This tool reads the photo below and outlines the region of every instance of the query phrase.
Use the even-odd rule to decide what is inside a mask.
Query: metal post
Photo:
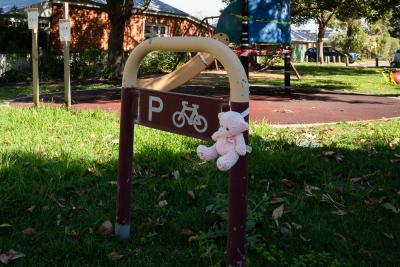
[[[32,58],[33,78],[33,99],[34,105],[35,107],[39,107],[40,103],[39,96],[39,81],[38,60],[38,56],[39,58],[38,51],[38,29],[32,29]]]
[[[245,257],[246,230],[247,212],[248,175],[248,168],[247,155],[239,158],[238,162],[234,165],[230,171],[228,202],[228,225],[227,248],[228,257],[227,266],[230,267],[244,267],[246,262]],[[249,103],[245,103],[231,102],[231,110],[241,113],[249,108]],[[248,142],[248,130],[244,134],[246,145]],[[245,117],[246,121],[248,121],[248,117]]]
[[[290,96],[291,94],[291,86],[290,81],[291,69],[290,64],[291,66],[291,60],[290,53],[285,53],[284,56],[284,87],[285,95]]]
[[[248,15],[248,0],[242,0],[242,23],[241,44],[241,50],[245,50],[250,48],[249,41],[249,27],[248,22],[249,24]],[[246,73],[247,77],[249,77],[249,56],[244,53],[240,58],[240,60]]]
[[[66,41],[64,43],[64,101],[67,108],[71,108],[71,93],[70,72],[70,42]],[[64,3],[64,17],[65,19],[69,19],[69,5],[68,3]]]
[[[134,90],[132,89],[122,88],[121,105],[120,137],[119,146],[118,176],[117,199],[116,235],[119,240],[128,240],[130,236],[130,224],[131,188],[133,157],[134,133]]]

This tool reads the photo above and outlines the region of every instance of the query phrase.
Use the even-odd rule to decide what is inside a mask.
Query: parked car
[[[346,57],[346,54],[348,58],[349,56],[349,63],[353,63],[361,58],[359,54],[355,53],[348,53],[339,51],[336,49],[328,46],[324,46],[324,57],[329,56],[332,62],[334,56],[337,60],[338,59],[339,55],[342,59]],[[305,55],[308,56],[309,61],[314,62],[316,61],[317,55],[317,49],[315,48],[310,48],[306,51]]]
[[[398,68],[400,67],[400,49],[399,49],[395,52],[394,57],[392,62],[392,66]]]

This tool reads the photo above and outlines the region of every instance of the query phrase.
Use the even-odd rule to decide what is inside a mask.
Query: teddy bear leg
[[[216,150],[216,145],[214,144],[213,146],[209,147],[207,147],[203,145],[199,145],[197,148],[197,154],[201,160],[208,161],[215,159],[218,155],[217,151]]]
[[[226,171],[233,167],[233,166],[237,161],[239,159],[239,155],[237,153],[233,152],[230,152],[218,158],[217,162],[217,166],[219,170],[224,171]]]

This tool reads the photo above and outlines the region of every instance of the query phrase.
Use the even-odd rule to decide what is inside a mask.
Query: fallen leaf
[[[111,260],[114,261],[118,261],[122,259],[123,257],[124,256],[115,251],[114,251],[112,252],[108,255]]]
[[[292,234],[292,228],[290,224],[286,222],[280,227],[280,232],[285,235],[288,236],[290,236],[291,238]]]
[[[293,223],[290,224],[294,227],[295,230],[301,230],[302,229],[302,225],[300,225],[296,223],[291,222]]]
[[[344,157],[343,155],[339,154],[338,153],[335,157],[338,162],[339,162],[343,161]]]
[[[295,184],[292,180],[286,179],[282,179],[281,182],[283,182],[288,188],[292,188]]]
[[[364,178],[360,177],[352,177],[354,178],[350,178],[350,183],[354,184],[359,182]]]
[[[117,181],[108,181],[107,183],[111,185],[117,185]]]
[[[162,208],[168,205],[168,202],[165,200],[160,201],[158,202],[158,206]]]
[[[4,264],[8,264],[8,258],[6,254],[0,254],[0,262]]]
[[[200,238],[196,235],[192,235],[194,236],[190,236],[188,239],[188,242],[191,243],[199,239]]]
[[[81,234],[77,231],[73,230],[67,234],[69,236],[74,239],[79,239],[80,235]]]
[[[340,216],[343,216],[347,214],[347,212],[343,210],[339,209],[336,210],[331,212],[332,214]]]
[[[96,207],[103,207],[104,205],[102,200],[98,200],[96,203]]]
[[[282,217],[284,210],[284,204],[281,205],[275,209],[274,210],[272,214],[272,218],[276,221],[280,218]]]
[[[172,174],[175,179],[178,179],[180,175],[179,171],[177,170],[172,173]]]
[[[94,175],[92,176],[100,177],[102,176],[100,172],[96,170],[91,167],[89,167],[86,169],[86,173],[89,174]]]
[[[323,151],[322,154],[323,156],[328,157],[332,156],[336,153],[333,151]]]
[[[12,249],[11,249],[5,253],[0,254],[0,262],[6,264],[10,261],[15,260],[22,257],[25,257],[25,254],[18,251],[16,251]]]
[[[381,205],[381,206],[386,209],[391,211],[396,214],[400,213],[400,209],[398,209],[391,203],[387,202]]]
[[[273,204],[280,204],[284,202],[284,199],[279,197],[275,197],[271,199],[270,203]]]
[[[191,236],[195,233],[190,229],[185,228],[181,230],[180,235],[187,236]]]
[[[338,233],[333,234],[338,238],[344,241],[348,240],[342,235]]]
[[[30,207],[25,210],[27,212],[32,213],[35,208],[34,204],[33,206]]]
[[[188,190],[187,193],[189,197],[193,200],[197,199],[196,198],[195,194],[192,190]]]
[[[393,234],[389,233],[384,233],[384,235],[387,239],[391,240],[395,239],[394,238]]]
[[[10,224],[4,223],[6,224],[2,224],[1,223],[0,228],[10,228],[13,226]]]
[[[299,236],[302,241],[306,242],[310,242],[312,240],[310,239],[305,238],[301,233]]]
[[[167,191],[162,191],[159,195],[157,199],[157,201],[159,201],[165,198],[166,195],[168,194]]]
[[[29,227],[25,229],[21,232],[25,235],[30,236],[35,234],[36,232],[34,228]]]
[[[111,235],[113,232],[113,226],[111,222],[112,221],[106,220],[108,221],[103,222],[98,228],[96,232],[97,234],[105,236]]]

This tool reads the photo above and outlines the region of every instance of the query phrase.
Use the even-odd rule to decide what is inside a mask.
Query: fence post
[[[69,3],[65,2],[64,5],[64,20],[60,20],[60,25],[61,27],[61,22],[65,23],[66,27],[68,24],[67,32],[69,29],[69,32],[65,33],[61,38],[61,33],[60,35],[61,39],[65,39],[63,40],[64,46],[64,100],[65,104],[68,109],[71,108],[71,92],[70,71],[70,41],[69,43],[70,36],[70,32],[69,9]]]
[[[38,16],[39,18],[38,9],[36,8],[29,8],[27,9],[28,15],[28,29],[32,29],[32,55],[31,60],[32,58],[33,88],[33,102],[35,107],[39,107],[40,104],[39,99],[39,82],[38,59]]]
[[[379,58],[375,58],[375,64],[376,68],[379,68]]]

